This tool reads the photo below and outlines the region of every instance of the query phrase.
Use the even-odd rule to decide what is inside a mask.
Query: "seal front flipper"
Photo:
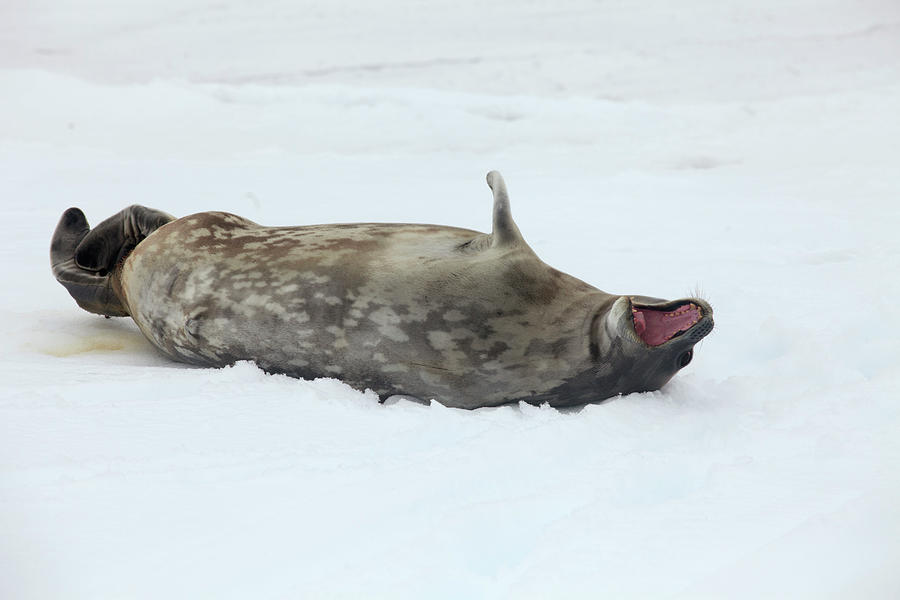
[[[513,219],[511,212],[509,198],[505,183],[500,173],[494,170],[487,173],[486,180],[493,193],[492,233],[479,235],[472,239],[458,246],[459,250],[467,252],[482,251],[492,248],[503,248],[519,246],[530,249],[521,234]]]
[[[128,316],[129,314],[116,289],[116,269],[132,250],[151,233],[164,224],[175,219],[171,215],[134,204],[104,221],[92,230],[81,209],[71,208],[64,212],[53,234],[50,251],[51,265],[54,276],[67,290],[80,307],[90,312],[107,316]]]
[[[508,195],[505,183],[500,173],[494,170],[489,172],[486,177],[488,185],[491,189],[494,196],[491,242],[492,247],[506,246],[525,242],[512,217]]]

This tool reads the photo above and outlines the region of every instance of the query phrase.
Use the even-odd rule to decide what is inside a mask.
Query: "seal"
[[[50,243],[53,274],[84,310],[108,316],[131,316],[151,343],[173,360],[211,368],[251,359],[264,370],[302,378],[335,377],[358,389],[371,388],[382,398],[396,394],[436,400],[447,406],[473,409],[522,401],[561,407],[595,402],[615,395],[659,389],[692,360],[692,347],[713,329],[713,310],[706,301],[694,297],[672,301],[642,296],[609,294],[544,264],[524,240],[511,214],[506,184],[495,170],[486,175],[494,200],[491,234],[438,225],[370,223],[267,227],[224,212],[206,212],[179,218],[140,206],[131,206],[91,230],[82,211],[73,207],[64,213]]]

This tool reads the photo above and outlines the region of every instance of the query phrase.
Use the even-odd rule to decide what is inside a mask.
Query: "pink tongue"
[[[647,345],[656,346],[663,344],[679,332],[685,331],[695,324],[701,317],[700,308],[689,302],[670,311],[664,311],[646,308],[632,308],[635,330],[636,332]]]

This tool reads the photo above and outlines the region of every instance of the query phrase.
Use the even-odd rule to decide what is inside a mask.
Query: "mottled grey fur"
[[[660,346],[648,347],[635,333],[631,317],[632,303],[666,307],[686,302],[607,294],[542,262],[523,239],[512,218],[505,186],[498,172],[490,172],[487,181],[495,193],[492,234],[444,226],[405,224],[362,224],[264,227],[232,214],[211,211],[178,219],[141,207],[131,207],[90,232],[81,211],[70,209],[59,223],[51,251],[55,274],[85,309],[108,315],[130,315],[153,344],[172,359],[202,366],[224,366],[239,360],[253,360],[264,370],[307,378],[333,376],[359,389],[371,388],[384,398],[394,393],[435,399],[448,406],[473,408],[519,401],[565,406],[597,401],[621,393],[659,389],[689,360],[692,346],[712,330],[712,309],[703,300],[691,299],[704,315],[691,329]]]

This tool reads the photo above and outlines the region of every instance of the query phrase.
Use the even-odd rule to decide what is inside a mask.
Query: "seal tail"
[[[83,212],[77,208],[70,208],[63,213],[52,237],[50,251],[52,272],[57,281],[64,286],[80,307],[90,312],[106,316],[129,316],[128,311],[117,290],[117,270],[128,255],[141,241],[158,228],[174,219],[171,215],[134,204],[101,223],[92,230]]]

